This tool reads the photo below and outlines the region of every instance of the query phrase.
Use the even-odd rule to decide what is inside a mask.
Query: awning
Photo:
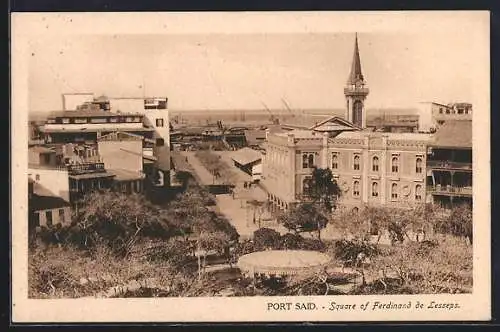
[[[250,148],[244,148],[235,152],[232,156],[232,160],[243,166],[256,162],[262,159],[262,155],[261,152],[254,150]]]

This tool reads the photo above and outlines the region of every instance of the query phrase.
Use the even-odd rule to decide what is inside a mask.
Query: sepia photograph
[[[354,13],[267,13],[259,26],[259,14],[187,14],[115,14],[20,14],[14,17],[13,66],[13,132],[15,136],[13,172],[13,233],[13,290],[26,305],[37,302],[37,310],[19,316],[44,320],[44,303],[60,303],[63,311],[71,304],[99,301],[95,308],[106,308],[106,300],[202,301],[211,313],[228,312],[209,319],[195,312],[168,315],[167,321],[226,320],[253,320],[332,320],[374,320],[375,314],[392,315],[392,319],[461,319],[467,311],[477,319],[489,318],[489,82],[489,20],[486,12],[378,13],[371,17]],[[243,311],[249,298],[255,314]],[[232,21],[241,18],[233,31],[225,20]],[[475,297],[482,308],[470,309]],[[399,31],[406,19],[409,27]]]

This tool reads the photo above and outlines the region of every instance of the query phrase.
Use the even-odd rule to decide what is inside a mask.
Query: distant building
[[[118,182],[119,190],[127,192],[142,192],[144,187],[144,181],[146,177],[144,165],[152,157],[144,154],[144,144],[148,144],[142,136],[125,133],[116,132],[99,138],[98,145],[99,154],[104,164],[106,170],[116,175],[113,181]],[[150,178],[154,176],[153,170],[147,167]]]
[[[255,129],[253,130],[245,130],[244,133],[245,137],[246,145],[250,147],[260,147],[266,140],[266,130]]]
[[[47,227],[58,224],[67,225],[71,223],[71,213],[70,204],[60,197],[54,196],[49,192],[43,191],[43,187],[30,178],[28,178],[28,196],[29,218],[29,226],[30,230],[36,229],[38,227],[43,226]]]
[[[472,104],[468,103],[457,103],[443,104],[435,102],[426,102],[424,103],[420,103],[419,126],[419,131],[424,132],[435,132],[439,126],[443,125],[447,121],[451,120],[462,121],[472,121]]]
[[[85,163],[73,165],[69,165],[66,167],[68,172],[70,192],[70,200],[72,204],[76,204],[87,194],[97,190],[107,189],[111,189],[115,183],[114,181],[116,174],[106,170],[103,162],[94,162],[92,163]]]
[[[431,196],[433,202],[446,208],[462,203],[466,203],[472,206],[473,187],[472,186],[472,121],[466,121],[448,120],[438,128],[428,148],[427,168],[428,176],[428,192]]]
[[[419,115],[384,115],[382,116],[375,117],[367,120],[367,127],[379,132],[405,133],[409,133],[418,132],[419,122]]]
[[[262,153],[247,147],[241,149],[234,152],[231,157],[234,163],[234,165],[252,177],[252,181],[258,182],[261,178],[262,172]]]
[[[56,158],[56,153],[54,150],[44,147],[36,146],[28,149],[28,176],[37,184],[45,188],[54,196],[60,197],[68,202],[70,201],[69,186],[69,176],[67,168],[58,165]]]
[[[77,110],[79,106],[88,102],[92,102],[94,98],[94,94],[92,93],[66,93],[62,94],[62,110],[65,111],[73,111]]]

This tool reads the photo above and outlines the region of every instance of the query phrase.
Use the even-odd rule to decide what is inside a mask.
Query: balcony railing
[[[352,87],[348,87],[344,88],[344,94],[355,95],[365,95],[369,93],[369,89],[366,87],[357,87],[359,88]]]
[[[472,170],[472,163],[456,162],[449,161],[433,160],[427,160],[427,166],[431,168],[438,168],[451,169],[468,170]]]
[[[468,196],[473,194],[473,190],[472,187],[461,187],[448,185],[446,186],[437,185],[435,186],[427,186],[427,191],[433,194],[455,195],[464,195]]]
[[[97,162],[93,163],[85,163],[73,165],[68,165],[68,170],[70,174],[80,174],[87,173],[104,172],[105,170],[104,163],[100,162]]]

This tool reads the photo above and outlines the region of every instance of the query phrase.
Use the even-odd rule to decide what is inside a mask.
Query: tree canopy
[[[308,203],[302,203],[297,206],[293,207],[289,210],[283,214],[278,217],[278,221],[286,228],[294,233],[318,231],[318,237],[320,237],[320,231],[328,224],[328,220],[314,204]]]
[[[337,183],[333,178],[333,175],[330,169],[314,168],[312,173],[312,177],[309,184],[309,190],[308,194],[316,205],[317,203],[319,207],[330,211],[336,207],[336,203],[341,193]]]

